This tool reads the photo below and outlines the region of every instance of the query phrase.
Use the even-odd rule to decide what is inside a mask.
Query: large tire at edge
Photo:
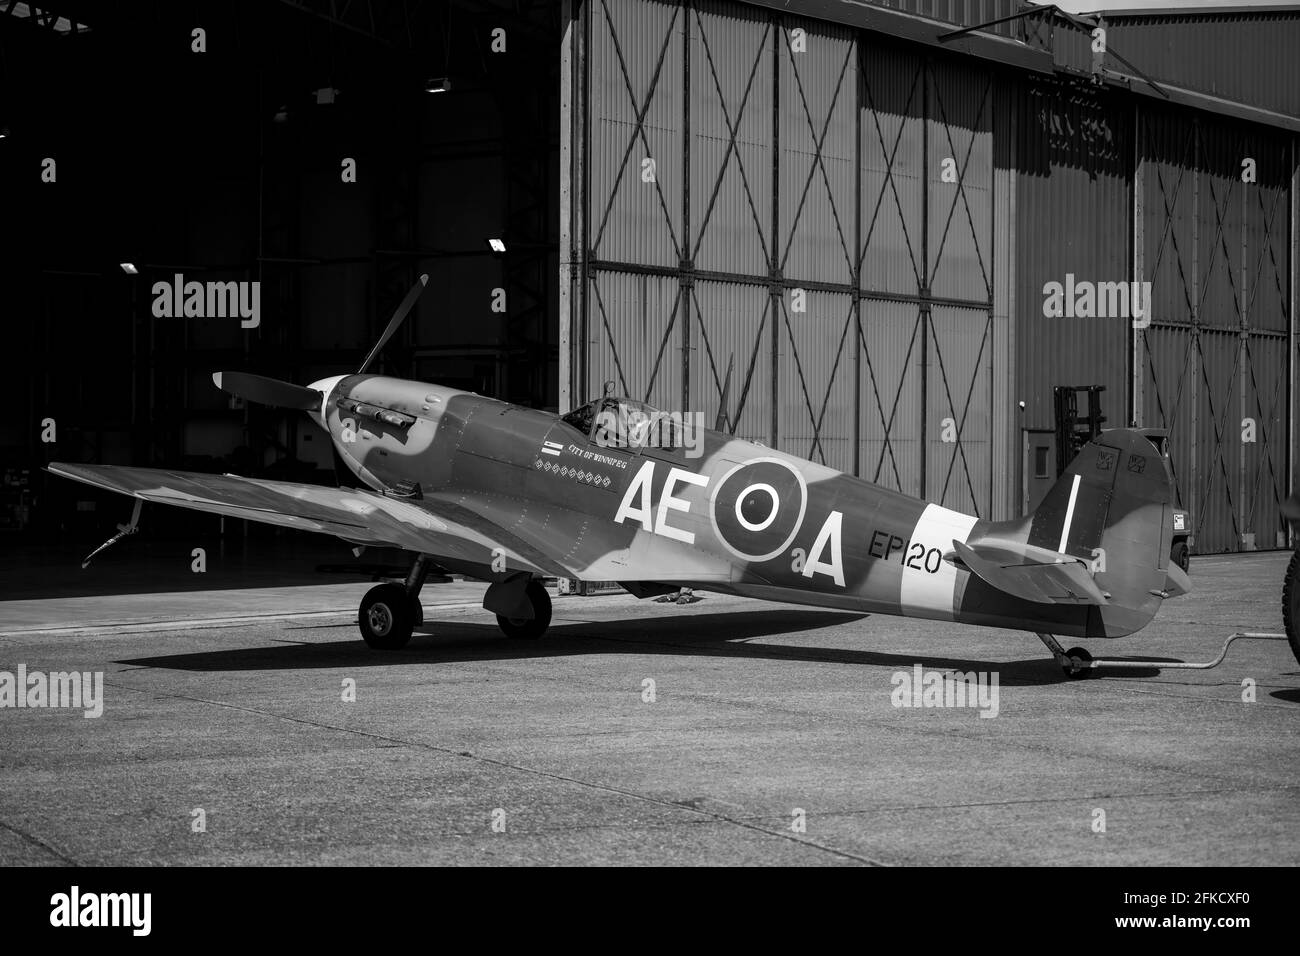
[[[1283,616],[1287,637],[1294,656],[1300,663],[1300,550],[1294,552],[1287,568],[1283,591]]]

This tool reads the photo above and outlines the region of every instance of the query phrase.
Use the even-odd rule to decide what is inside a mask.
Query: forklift
[[[1066,468],[1084,445],[1102,434],[1102,424],[1107,420],[1101,410],[1101,394],[1106,388],[1102,385],[1082,386],[1054,386],[1055,442],[1057,475],[1064,474]],[[1190,561],[1189,541],[1192,533],[1190,517],[1184,509],[1174,508],[1173,513],[1173,535],[1169,559],[1187,573]],[[1168,458],[1167,430],[1155,428],[1136,429],[1146,437],[1163,457]],[[1083,398],[1083,412],[1079,403]]]

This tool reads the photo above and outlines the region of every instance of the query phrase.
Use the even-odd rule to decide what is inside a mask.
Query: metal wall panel
[[[923,168],[925,97],[924,59],[917,54],[883,44],[863,40],[861,53],[860,134],[860,280],[862,289],[915,295],[921,288],[924,193],[928,181]]]
[[[992,173],[993,77],[989,71],[972,69],[954,61],[932,62],[928,85],[930,98],[928,186],[930,194],[928,214],[929,239],[928,246],[930,286],[934,296],[990,301],[992,297]]]
[[[1236,498],[1236,473],[1241,448],[1236,399],[1239,351],[1237,335],[1229,331],[1213,331],[1202,327],[1194,343],[1199,359],[1200,387],[1197,392],[1199,432],[1195,437],[1199,458],[1197,471],[1188,479],[1196,485],[1192,496],[1198,505],[1193,517],[1196,528],[1196,545],[1199,552],[1237,550],[1243,529],[1239,521],[1240,503]]]
[[[1198,321],[1204,327],[1233,328],[1240,326],[1243,299],[1238,293],[1245,258],[1251,257],[1242,246],[1244,240],[1241,201],[1247,191],[1240,181],[1240,165],[1233,160],[1240,155],[1239,143],[1231,143],[1222,135],[1201,135],[1199,139],[1199,158],[1196,196],[1199,231],[1197,252],[1200,272]],[[1204,124],[1197,123],[1203,132]]]
[[[916,303],[893,301],[863,301],[861,309],[861,324],[859,372],[860,386],[859,474],[876,483],[915,496],[921,495],[921,437],[923,404],[921,395],[922,335],[921,314]]]
[[[1016,366],[1017,308],[1016,290],[1018,259],[1016,222],[1018,181],[1015,159],[1015,143],[1021,118],[1017,109],[1019,90],[1013,78],[1005,75],[998,78],[995,94],[994,163],[994,264],[993,323],[994,331],[992,423],[993,498],[990,516],[993,520],[1009,520],[1024,511],[1023,489],[1016,480],[1018,466],[1022,459],[1023,440],[1019,428],[1020,415],[1016,394],[1018,387]]]
[[[973,26],[1016,13],[1021,7],[1019,0],[871,0],[872,4],[891,8],[929,18],[965,26]],[[989,31],[1006,36],[1012,36],[1016,23],[995,26]]]
[[[1240,497],[1243,529],[1255,535],[1256,546],[1260,548],[1286,547],[1287,541],[1286,526],[1281,516],[1277,490],[1287,488],[1287,451],[1288,415],[1294,415],[1296,410],[1287,408],[1287,340],[1282,337],[1256,337],[1245,341],[1244,369],[1247,387],[1245,404],[1238,419],[1252,417],[1257,423],[1256,442],[1242,444],[1241,487]]]
[[[772,160],[770,146],[773,130],[773,49],[776,30],[765,12],[710,1],[696,5],[689,14],[690,58],[690,160],[691,168],[689,256],[696,269],[758,275],[766,274],[772,254]]]
[[[1145,177],[1144,280],[1151,283],[1153,318],[1162,323],[1191,323],[1197,307],[1199,276],[1195,274],[1197,243],[1195,229],[1199,229],[1196,177],[1193,172],[1198,145],[1196,129],[1191,123],[1180,123],[1143,111],[1140,120]]]
[[[926,367],[926,413],[927,417],[925,497],[966,513],[988,516],[992,503],[992,483],[991,438],[993,325],[988,311],[937,306],[932,309]]]
[[[1293,8],[1267,12],[1257,8],[1246,14],[1220,10],[1210,13],[1195,11],[1108,17],[1108,41],[1113,48],[1157,80],[1291,115],[1300,116],[1300,60],[1294,53],[1300,46],[1300,11]]]
[[[683,98],[682,40],[686,15],[681,4],[664,0],[593,0],[590,11],[590,243],[593,257],[675,267],[682,256]],[[654,160],[654,181],[647,181],[645,160]]]
[[[993,336],[993,118],[991,74],[940,52],[922,56],[842,27],[724,1],[598,0],[586,6],[590,76],[590,148],[575,165],[575,222],[586,222],[587,246],[573,257],[586,331],[570,338],[585,397],[599,392],[603,380],[638,399],[715,418],[728,365],[735,359],[728,410],[736,433],[920,496],[928,466],[941,502],[991,515],[992,375],[994,348],[1007,349],[1008,335]],[[621,170],[643,144],[637,119],[644,107],[647,125],[680,151],[679,161],[659,162],[660,183],[647,190]],[[962,440],[943,442],[943,419],[952,417]],[[627,55],[629,30],[641,52]],[[959,181],[945,181],[943,157]],[[682,178],[667,190],[664,171]]]
[[[776,325],[770,315],[772,298],[765,286],[697,281],[692,289],[689,410],[703,412],[709,428],[714,426],[730,366],[731,375],[726,412],[734,435],[749,441],[772,442],[772,358]]]
[[[779,95],[779,268],[791,280],[850,284],[853,278],[854,212],[857,58],[851,31],[841,27],[793,18],[784,18],[778,41]],[[806,30],[806,52],[792,52],[792,29]]]
[[[613,381],[616,392],[667,409],[682,408],[682,331],[684,324],[678,284],[674,278],[613,272],[595,274],[591,283],[592,313],[588,331],[588,379],[587,396],[575,399],[576,405],[600,395],[604,381]]]
[[[1286,436],[1292,409],[1286,408],[1286,338],[1275,335],[1244,336],[1238,331],[1170,325],[1147,330],[1145,424],[1168,429],[1178,502],[1191,513],[1196,552],[1209,553],[1279,546],[1278,535],[1286,530],[1278,507],[1286,495]],[[1252,420],[1253,441],[1247,441],[1246,418]]]
[[[1144,391],[1145,405],[1140,421],[1147,426],[1165,428],[1175,486],[1175,499],[1178,506],[1193,512],[1193,525],[1197,525],[1194,500],[1197,444],[1194,439],[1199,412],[1197,396],[1200,388],[1198,356],[1187,328],[1168,325],[1153,325],[1146,333],[1144,355],[1148,380]]]
[[[1287,407],[1287,332],[1291,319],[1287,223],[1290,170],[1288,145],[1284,137],[1251,127],[1177,110],[1142,113],[1143,205],[1143,275],[1152,282],[1152,327],[1138,337],[1138,386],[1142,393],[1142,424],[1169,428],[1179,500],[1191,512],[1195,549],[1203,553],[1276,546],[1285,526],[1277,510],[1288,488],[1286,443],[1294,410]],[[1257,182],[1242,182],[1242,159],[1255,158]]]
[[[1248,325],[1253,328],[1285,332],[1289,327],[1291,281],[1288,274],[1289,252],[1288,206],[1290,199],[1290,181],[1293,171],[1290,144],[1286,136],[1248,128],[1242,132],[1239,151],[1229,158],[1240,172],[1243,156],[1255,159],[1257,181],[1248,188],[1238,184],[1236,199],[1240,203],[1243,238],[1243,273],[1240,285],[1245,297],[1244,313]]]
[[[1024,91],[1019,115],[1016,157],[1016,300],[1017,400],[1026,403],[1020,418],[1021,429],[1053,428],[1053,385],[1106,385],[1103,407],[1111,425],[1126,424],[1128,412],[1129,321],[1123,317],[1095,318],[1048,317],[1044,313],[1046,283],[1066,284],[1068,275],[1091,282],[1128,281],[1131,271],[1129,242],[1131,118],[1115,96],[1049,84],[1038,84]]]
[[[851,294],[807,292],[805,312],[793,312],[789,293],[781,301],[778,336],[777,445],[783,450],[851,473],[853,469],[855,413],[854,396],[856,324]]]

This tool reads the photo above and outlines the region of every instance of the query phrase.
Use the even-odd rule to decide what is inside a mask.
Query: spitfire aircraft
[[[1064,651],[1054,637],[1117,638],[1144,628],[1166,599],[1188,592],[1191,582],[1169,556],[1173,528],[1170,468],[1153,435],[1134,429],[1114,428],[1085,445],[1036,510],[1020,519],[993,521],[953,511],[722,431],[699,428],[631,399],[605,396],[561,416],[446,387],[365,373],[368,366],[413,305],[428,278],[422,276],[358,371],[302,386],[235,371],[214,374],[216,386],[250,401],[305,411],[328,433],[348,472],[338,487],[146,468],[52,463],[52,473],[140,499],[336,536],[355,545],[395,546],[412,554],[409,574],[370,589],[358,611],[361,636],[372,649],[401,649],[422,619],[419,592],[431,568],[489,581],[483,602],[509,638],[539,639],[548,629],[552,612],[544,577],[616,582],[639,598],[690,588],[783,602],[1034,631],[1069,675],[1088,673],[1090,657],[1081,647]]]

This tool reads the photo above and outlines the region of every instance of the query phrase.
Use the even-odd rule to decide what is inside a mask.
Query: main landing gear
[[[407,645],[415,627],[424,621],[419,595],[430,566],[429,558],[421,554],[415,560],[404,582],[386,582],[371,589],[362,600],[358,616],[359,629],[366,644],[375,650],[397,650]],[[551,599],[543,583],[525,573],[518,573],[494,582],[485,594],[484,607],[496,614],[499,628],[508,638],[532,640],[542,637],[548,629],[552,615]]]
[[[529,580],[523,592],[523,597],[531,608],[533,616],[529,618],[525,617],[514,617],[497,613],[498,626],[508,638],[533,640],[542,637],[548,628],[551,620],[552,608],[549,593],[539,580]]]
[[[362,638],[369,647],[378,650],[395,650],[404,647],[409,641],[414,628],[423,622],[423,610],[418,597],[430,564],[427,556],[418,555],[404,583],[389,582],[378,585],[367,592],[360,605],[358,621]]]

